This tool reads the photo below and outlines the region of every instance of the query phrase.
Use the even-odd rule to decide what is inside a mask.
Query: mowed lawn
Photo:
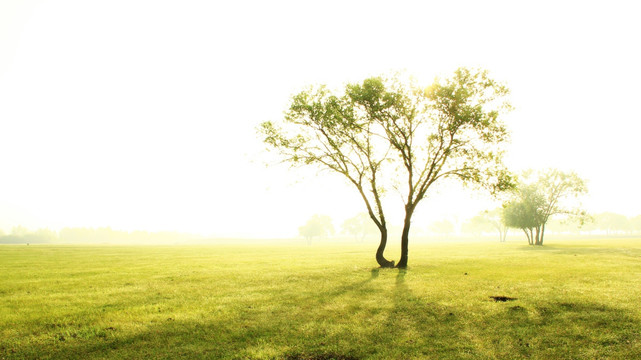
[[[524,242],[455,244],[410,244],[410,269],[376,269],[373,257],[375,245],[330,244],[296,245],[126,246],[0,246],[0,359],[189,359],[193,358],[224,359],[509,359],[521,358],[552,359],[641,358],[641,239],[552,242],[542,247],[529,247]],[[517,299],[499,303],[490,296],[505,296]],[[397,257],[394,242],[388,258]]]

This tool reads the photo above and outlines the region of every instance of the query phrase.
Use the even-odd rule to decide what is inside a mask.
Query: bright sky
[[[268,165],[254,127],[262,121],[280,119],[292,94],[313,83],[339,84],[402,69],[429,82],[437,74],[447,74],[459,66],[484,67],[510,87],[515,110],[506,119],[513,136],[507,161],[515,169],[554,167],[575,171],[589,180],[590,195],[584,203],[591,212],[612,211],[630,215],[641,214],[639,182],[641,71],[639,4],[635,1],[488,1],[285,1],[1,0],[0,5],[0,225],[7,232],[15,225],[58,229],[67,226],[110,226],[115,229],[174,230],[212,235],[269,237],[296,236],[298,227],[315,213],[333,215],[337,228],[343,220],[363,210],[363,205],[339,177]],[[423,203],[414,224],[424,225],[444,217],[466,217],[483,208],[480,197],[445,190]]]

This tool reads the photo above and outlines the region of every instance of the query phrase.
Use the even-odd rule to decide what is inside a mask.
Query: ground
[[[551,240],[544,247],[531,247],[522,242],[485,242],[444,244],[410,244],[410,269],[376,269],[373,257],[376,244],[281,244],[275,245],[251,244],[194,246],[90,246],[14,245],[0,246],[0,359],[63,358],[94,359],[164,359],[187,358],[236,359],[431,359],[600,358],[628,359],[641,357],[641,239]]]

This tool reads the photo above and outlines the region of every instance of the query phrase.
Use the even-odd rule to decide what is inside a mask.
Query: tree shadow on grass
[[[207,315],[200,321],[177,321],[172,309],[156,317],[154,321],[145,323],[135,322],[97,328],[94,334],[80,335],[75,326],[63,326],[53,329],[51,337],[47,342],[32,342],[29,347],[20,349],[0,349],[0,357],[12,358],[67,359],[111,358],[146,359],[204,358],[227,359],[267,359],[271,358],[304,359],[357,359],[361,357],[355,346],[347,346],[339,341],[343,338],[348,339],[353,329],[338,326],[331,329],[328,320],[349,322],[352,308],[339,309],[341,316],[331,319],[331,310],[323,310],[347,298],[348,306],[353,306],[353,300],[375,294],[374,289],[368,289],[368,285],[380,276],[380,269],[374,268],[365,279],[338,286],[326,291],[321,288],[310,288],[302,290],[297,288],[287,288],[296,298],[292,301],[283,299],[283,295],[273,294],[262,303],[250,298],[242,298],[225,310],[230,313],[219,315]],[[84,308],[78,315],[92,313]],[[212,314],[218,309],[210,308]]]
[[[405,270],[399,270],[393,294],[395,307],[390,312],[385,327],[390,330],[385,333],[381,342],[385,344],[399,344],[396,349],[389,350],[389,358],[409,359],[414,358],[539,358],[543,359],[575,357],[580,358],[639,358],[641,354],[641,322],[623,309],[608,305],[591,302],[548,302],[533,306],[522,301],[506,302],[494,302],[488,299],[478,304],[479,308],[485,308],[486,312],[480,311],[467,315],[463,309],[439,304],[415,295],[410,288],[412,284]]]
[[[73,338],[61,332],[45,342],[35,343],[28,349],[0,349],[0,358],[72,359],[111,358],[144,359],[206,358],[225,359],[357,359],[362,358],[397,359],[428,358],[565,358],[574,356],[580,358],[637,358],[641,353],[639,321],[616,307],[593,303],[551,302],[532,305],[524,300],[497,304],[488,299],[477,305],[490,311],[472,316],[456,306],[443,305],[427,296],[417,296],[412,289],[414,282],[423,280],[404,269],[373,269],[365,278],[328,289],[307,289],[292,302],[272,294],[259,302],[241,298],[227,313],[219,314],[214,306],[207,308],[201,319],[179,320],[171,313],[163,314],[150,323],[106,326],[92,336]],[[284,296],[295,295],[298,289],[293,288]]]
[[[255,323],[248,323],[244,321],[223,320],[198,322],[194,321],[176,321],[168,319],[165,321],[147,325],[144,329],[134,333],[122,334],[118,328],[105,330],[108,334],[104,336],[84,339],[56,335],[46,343],[34,344],[30,348],[14,349],[0,349],[0,358],[14,359],[103,359],[108,358],[131,359],[298,359],[319,360],[323,359],[350,360],[360,359],[357,355],[335,348],[324,349],[326,344],[321,342],[321,346],[314,346],[310,343],[302,347],[295,343],[297,329],[279,321]]]
[[[332,359],[389,358],[403,359],[469,353],[474,350],[460,338],[461,324],[452,310],[415,296],[406,283],[407,269],[372,269],[367,278],[330,289],[307,289],[295,299],[299,305],[274,296],[266,301],[271,306],[263,307],[249,299],[238,302],[234,314],[223,316],[207,316],[199,321],[176,321],[168,313],[166,318],[139,325],[140,329],[133,331],[116,326],[104,329],[96,336],[85,338],[70,337],[68,333],[55,334],[49,343],[34,344],[31,349],[22,349],[16,358],[86,359],[95,358],[166,359],[185,358],[248,359],[307,359],[311,360]],[[388,287],[383,290],[368,285],[380,277]],[[395,279],[389,278],[397,271]]]
[[[108,358],[146,359],[174,359],[178,358],[201,359],[304,359],[308,360],[378,358],[392,359],[457,358],[614,358],[629,359],[638,358],[641,353],[640,324],[622,310],[598,304],[551,302],[536,306],[512,303],[492,303],[499,309],[484,317],[470,319],[450,308],[434,304],[413,295],[401,275],[397,279],[394,307],[378,331],[370,333],[369,342],[361,343],[358,349],[345,344],[330,343],[338,337],[349,336],[349,332],[304,340],[304,323],[290,323],[283,321],[252,323],[222,320],[201,322],[168,320],[148,325],[144,331],[128,335],[118,334],[119,329],[109,330],[107,337],[88,340],[68,339],[64,342],[57,339],[51,339],[58,344],[41,344],[42,348],[23,349],[16,353],[5,353],[4,358],[75,359]]]
[[[384,358],[407,359],[442,358],[465,358],[473,353],[474,348],[467,343],[461,336],[463,326],[455,309],[415,295],[408,285],[412,281],[407,279],[409,271],[405,269],[398,269],[394,289],[390,295],[393,299],[393,308],[389,311],[384,327],[387,331],[380,335],[380,345],[376,350],[376,354],[385,354]],[[389,347],[390,343],[397,346]]]
[[[623,359],[638,358],[641,354],[641,323],[622,309],[592,302],[573,303],[569,302],[549,302],[533,305],[517,301],[506,303],[495,303],[495,310],[475,322],[471,333],[474,333],[479,343],[483,343],[485,352],[495,354],[500,358],[520,357],[549,359],[554,358],[619,358]]]
[[[367,279],[347,284],[337,287],[331,291],[324,293],[324,296],[320,297],[314,295],[313,298],[320,302],[330,300],[350,292],[358,291],[362,289],[369,283],[373,281],[379,277],[381,268],[374,268],[370,271],[370,275]]]

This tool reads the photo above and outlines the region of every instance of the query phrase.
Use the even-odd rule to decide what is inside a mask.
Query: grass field
[[[0,359],[176,359],[180,358],[271,359],[460,359],[525,358],[552,359],[641,358],[641,239],[550,242],[545,246],[534,248],[521,243],[427,244],[410,246],[410,267],[407,271],[374,268],[373,245],[316,245],[308,246],[266,245],[145,247],[123,246],[0,246]],[[496,302],[490,296],[508,296],[517,300]]]

